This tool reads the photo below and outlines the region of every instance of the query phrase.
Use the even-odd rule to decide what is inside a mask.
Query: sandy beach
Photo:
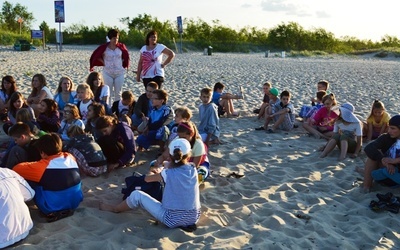
[[[352,102],[358,117],[365,121],[375,98],[382,101],[390,115],[398,114],[400,107],[399,97],[400,89],[400,58],[378,59],[368,56],[335,56],[304,58],[276,57],[265,58],[264,53],[244,54],[229,54],[215,53],[211,56],[205,56],[200,51],[176,55],[174,62],[166,68],[166,80],[162,87],[171,95],[168,102],[172,107],[187,106],[194,114],[193,121],[198,124],[199,93],[202,88],[220,81],[227,85],[226,91],[237,93],[241,85],[245,92],[245,99],[234,101],[234,105],[240,112],[239,118],[220,118],[223,145],[212,145],[209,149],[212,175],[201,187],[202,214],[196,232],[190,233],[177,229],[170,229],[154,220],[148,213],[140,209],[118,214],[98,210],[99,202],[118,203],[122,198],[121,190],[125,185],[124,179],[135,171],[146,174],[150,162],[158,154],[158,148],[153,148],[148,152],[137,152],[135,166],[114,171],[96,178],[86,177],[82,180],[84,199],[73,216],[51,223],[39,216],[38,210],[31,208],[34,227],[27,238],[11,247],[11,249],[400,249],[400,216],[387,212],[375,213],[368,206],[371,200],[376,200],[376,194],[391,192],[399,197],[399,190],[375,185],[371,193],[366,194],[359,192],[363,177],[354,171],[356,166],[362,166],[366,158],[364,152],[356,159],[348,158],[341,162],[336,161],[340,152],[336,149],[327,158],[320,159],[317,149],[327,141],[309,136],[301,126],[292,131],[269,134],[253,129],[263,124],[252,112],[262,102],[262,84],[268,79],[279,91],[288,90],[293,94],[292,101],[298,114],[302,105],[310,103],[310,98],[315,95],[317,82],[323,78],[331,83],[330,91],[335,94],[339,103]],[[48,51],[15,52],[9,47],[0,47],[0,76],[10,74],[16,79],[19,91],[27,97],[31,90],[30,84],[32,76],[37,73],[45,75],[50,88],[54,92],[62,75],[70,76],[76,85],[84,82],[89,72],[89,57],[95,46],[63,46],[64,51],[58,52],[54,47]],[[130,49],[131,64],[123,90],[129,89],[138,97],[144,90],[143,84],[135,81],[135,73],[139,54],[138,50]],[[245,176],[237,179],[232,173]],[[1,138],[5,140],[5,133],[1,130]]]

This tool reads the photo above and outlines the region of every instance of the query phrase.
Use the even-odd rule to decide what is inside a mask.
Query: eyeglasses
[[[63,112],[66,114],[72,114],[72,111],[66,110]]]

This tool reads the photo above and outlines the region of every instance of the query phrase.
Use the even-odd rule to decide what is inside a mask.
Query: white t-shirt
[[[118,111],[120,115],[124,114],[128,114],[129,110],[129,106],[125,105],[122,104],[122,100],[121,99],[118,103]]]
[[[336,133],[340,131],[346,131],[346,133],[352,133],[356,136],[362,136],[362,131],[361,124],[357,122],[355,123],[345,124],[342,122],[335,122],[333,132]]]
[[[107,100],[107,104],[110,105],[110,98],[111,100],[110,95],[110,89],[108,85],[104,85],[101,90],[100,96],[99,97],[101,101],[102,99],[102,98],[107,96],[108,97],[109,97]]]
[[[157,44],[155,48],[152,50],[148,51],[145,46],[142,47],[140,51],[142,59],[142,67],[141,78],[154,78],[155,76],[159,76],[164,77],[164,70],[161,66],[163,55],[162,51],[166,48],[166,46],[162,44]]]
[[[53,95],[50,90],[47,86],[43,86],[41,90],[42,92],[42,90],[46,92],[46,96],[42,99],[54,99]]]
[[[91,100],[86,103],[83,103],[83,101],[81,101],[79,107],[78,107],[80,112],[82,121],[83,121],[85,125],[87,120],[88,107],[93,101]]]
[[[35,196],[35,192],[21,176],[15,172],[7,168],[0,168],[0,205],[1,209],[0,216],[0,248],[4,248],[13,244],[25,238],[29,234],[29,230],[33,227],[33,223],[30,214],[29,210],[25,202],[30,200]]]

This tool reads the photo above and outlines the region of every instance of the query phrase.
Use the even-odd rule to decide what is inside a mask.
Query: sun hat
[[[400,115],[396,115],[392,117],[389,121],[389,125],[391,126],[395,126],[399,128],[400,128]]]
[[[354,106],[350,103],[343,103],[339,108],[341,115],[344,121],[352,123],[356,122],[360,122],[358,118],[353,114],[354,110]]]
[[[169,151],[170,155],[174,155],[174,150],[179,148],[182,153],[182,155],[186,155],[191,152],[191,146],[188,140],[187,140],[183,138],[179,138],[175,139],[170,143],[168,147],[169,147]]]
[[[278,89],[274,88],[271,88],[269,91],[272,95],[277,96],[279,95],[279,93]]]

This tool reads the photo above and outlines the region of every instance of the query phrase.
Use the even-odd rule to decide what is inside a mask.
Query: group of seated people
[[[400,186],[400,175],[399,170],[400,164],[400,120],[400,115],[396,115],[391,118],[382,102],[378,100],[373,101],[370,113],[365,121],[360,120],[354,113],[354,106],[348,102],[344,103],[339,106],[335,95],[329,91],[329,81],[323,80],[317,83],[317,88],[316,97],[311,97],[311,105],[303,105],[298,115],[302,120],[302,126],[310,135],[327,140],[327,143],[319,149],[321,151],[320,158],[324,158],[337,147],[340,149],[339,160],[344,160],[349,153],[351,158],[357,158],[361,152],[363,142],[368,144],[364,149],[368,159],[364,167],[355,169],[364,176],[363,191],[368,193],[372,186],[374,180],[381,183],[391,186]],[[287,90],[280,92],[275,88],[273,88],[271,82],[266,82],[263,86],[264,96],[263,101],[259,109],[253,111],[258,114],[258,119],[263,120],[263,126],[255,128],[257,130],[262,130],[272,134],[277,130],[289,131],[296,127],[296,115],[293,104],[290,101],[291,97],[291,93]]]
[[[148,150],[153,145],[159,146],[160,150],[151,165],[150,173],[169,168],[171,159],[170,151],[168,147],[175,139],[182,138],[190,144],[190,158],[186,159],[196,170],[197,185],[205,180],[209,175],[210,164],[207,155],[208,144],[204,142],[195,124],[191,121],[192,111],[185,107],[178,107],[174,110],[167,105],[168,95],[165,90],[159,89],[155,82],[148,83],[145,92],[136,100],[131,91],[124,91],[121,95],[121,99],[110,102],[106,85],[102,83],[100,74],[93,72],[88,76],[87,83],[78,85],[75,92],[73,81],[68,77],[62,77],[54,97],[47,86],[45,76],[38,74],[32,77],[32,93],[26,98],[18,91],[14,79],[9,76],[3,78],[0,93],[0,109],[2,116],[4,132],[8,134],[10,140],[5,151],[0,154],[0,174],[11,175],[19,174],[25,181],[18,177],[19,183],[26,186],[40,211],[51,222],[72,215],[83,198],[81,187],[81,175],[95,177],[119,168],[133,164],[138,151]],[[15,216],[26,216],[26,209],[21,208]],[[29,230],[33,223],[27,219],[24,229]],[[20,239],[21,235],[11,240]],[[10,174],[9,169],[15,171]],[[205,123],[208,129],[210,124]]]

